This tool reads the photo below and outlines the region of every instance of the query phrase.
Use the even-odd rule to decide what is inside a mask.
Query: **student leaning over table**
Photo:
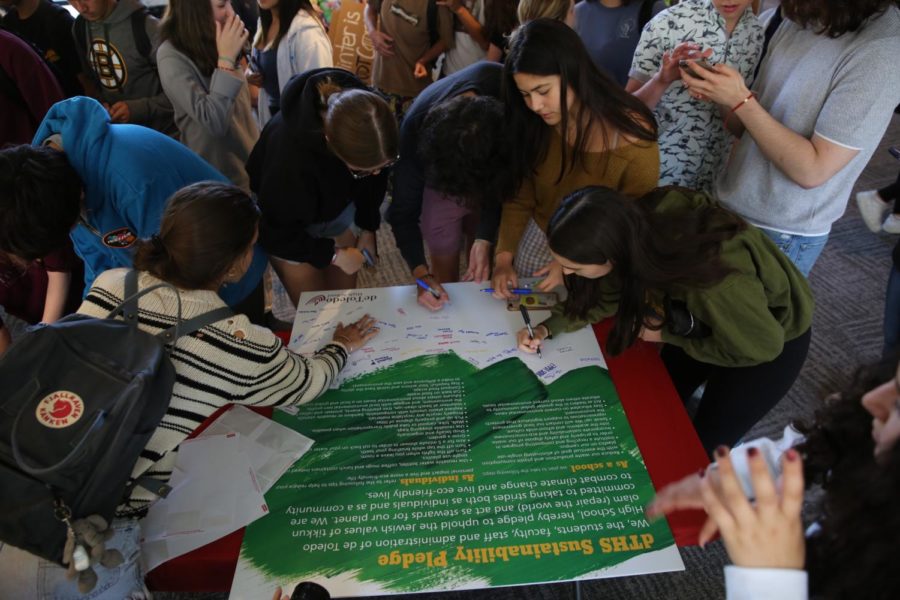
[[[179,339],[171,355],[177,378],[169,408],[132,471],[132,478],[147,476],[167,482],[172,472],[178,445],[199,425],[220,407],[233,402],[253,406],[280,406],[307,402],[321,395],[344,366],[348,355],[379,332],[368,315],[346,327],[339,324],[332,341],[310,358],[288,351],[270,330],[251,324],[245,315],[238,314]],[[140,271],[139,289],[166,281],[180,289],[184,320],[226,305],[215,292],[222,284],[238,280],[249,266],[258,232],[259,212],[251,197],[234,186],[209,182],[191,185],[177,192],[169,201],[162,218],[160,235],[138,242],[133,265]],[[114,269],[99,276],[77,312],[102,318],[123,300],[126,269]],[[171,289],[159,289],[140,299],[139,327],[154,334],[176,323],[177,297]],[[118,516],[139,516],[157,496],[138,485],[118,510]]]
[[[515,196],[504,204],[495,252],[495,264],[492,282],[496,297],[512,298],[509,287],[518,287],[517,273],[546,276],[537,289],[549,292],[562,282],[561,268],[549,255],[545,237],[546,226],[561,198],[585,186],[595,185],[607,186],[635,198],[656,187],[659,169],[656,125],[652,114],[644,104],[626,92],[595,66],[579,36],[563,22],[539,18],[523,25],[512,36],[504,70],[503,92],[511,131],[520,138],[514,142],[512,168],[522,184]]]
[[[686,402],[703,382],[707,383],[693,423],[707,452],[721,444],[734,444],[789,391],[807,356],[813,308],[812,294],[805,278],[765,235],[702,194],[680,188],[661,188],[633,201],[605,187],[581,189],[565,199],[548,224],[548,238],[551,254],[562,266],[569,295],[565,304],[555,307],[550,318],[535,328],[535,339],[530,341],[526,329],[518,333],[519,349],[534,353],[543,340],[613,316],[614,322],[605,351],[614,356],[640,339],[664,343],[661,355],[680,397]]]
[[[686,509],[703,509],[710,515],[699,536],[701,546],[719,531],[733,565],[725,567],[725,581],[728,600],[805,600],[809,595],[826,600],[849,598],[883,600],[900,598],[900,580],[894,567],[900,548],[900,512],[896,509],[900,491],[900,376],[895,361],[859,371],[848,388],[827,398],[812,423],[786,426],[782,440],[758,439],[734,448],[730,454],[724,446],[716,450],[716,464],[701,474],[693,474],[662,489],[645,511],[649,518]],[[807,485],[820,485],[824,493],[805,513],[814,515],[815,522],[803,533],[804,479]]]

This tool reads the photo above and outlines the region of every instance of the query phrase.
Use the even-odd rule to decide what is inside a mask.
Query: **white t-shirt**
[[[454,47],[446,52],[444,56],[443,73],[449,75],[485,58],[486,53],[463,27],[457,17],[454,24],[454,34],[455,42]],[[485,25],[485,0],[466,0],[462,2],[479,23]]]

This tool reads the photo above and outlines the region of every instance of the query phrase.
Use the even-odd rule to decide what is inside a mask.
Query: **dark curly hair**
[[[786,18],[804,27],[813,27],[817,33],[823,34],[829,37],[836,38],[848,32],[854,32],[861,28],[872,16],[879,15],[893,5],[898,5],[897,0],[854,0],[850,2],[843,0],[782,0],[781,5],[782,12]]]
[[[63,152],[47,147],[34,147],[27,144],[0,149],[0,251],[28,261],[42,258],[67,244],[69,233],[76,224],[80,213],[83,182]]]
[[[565,198],[551,219],[547,229],[549,247],[554,253],[580,264],[604,264],[610,261],[615,267],[609,275],[616,284],[615,297],[608,297],[601,279],[591,279],[569,274],[564,279],[569,294],[563,310],[568,317],[585,318],[589,310],[604,301],[618,301],[618,308],[605,350],[616,356],[633,344],[643,327],[659,330],[661,326],[644,320],[655,312],[648,301],[648,291],[666,292],[677,286],[708,287],[727,277],[733,270],[720,260],[722,242],[730,239],[746,228],[746,222],[738,216],[712,202],[694,210],[656,212],[657,205],[671,192],[680,193],[688,197],[703,196],[698,192],[674,186],[653,190],[636,201],[606,187],[586,187]]]
[[[821,485],[824,491],[817,518],[822,530],[807,541],[807,568],[810,578],[810,591],[817,597],[832,599],[846,598],[891,599],[900,597],[900,580],[893,568],[900,550],[900,443],[876,461],[873,456],[874,444],[871,435],[872,417],[861,405],[862,395],[894,377],[897,361],[859,369],[847,391],[826,400],[825,406],[816,413],[813,423],[794,425],[807,438],[799,448],[804,457],[804,467],[807,485]]]
[[[425,168],[426,181],[432,189],[458,199],[464,206],[479,207],[489,203],[501,202],[513,196],[516,190],[516,182],[508,167],[510,144],[505,128],[503,104],[495,98],[484,96],[458,96],[432,107],[426,115],[419,133],[418,150]]]

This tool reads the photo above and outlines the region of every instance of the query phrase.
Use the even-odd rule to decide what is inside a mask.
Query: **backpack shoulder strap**
[[[146,20],[149,15],[149,13],[145,6],[131,13],[131,18],[132,32],[136,47],[141,56],[148,60],[152,50],[152,44],[146,29]]]
[[[763,61],[766,56],[771,39],[783,20],[783,13],[780,5],[779,5],[772,16],[764,32],[764,40],[758,63],[754,71],[754,82],[757,77]]]
[[[151,291],[162,288],[169,288],[175,292],[178,302],[178,312],[176,323],[156,336],[167,344],[174,343],[179,337],[190,334],[214,323],[234,315],[234,311],[230,307],[224,306],[207,312],[187,320],[183,321],[181,317],[181,298],[179,290],[170,284],[164,282],[151,286],[139,291],[138,286],[139,271],[132,269],[126,274],[124,284],[124,301],[107,316],[111,318],[120,315],[133,326],[138,326],[138,302],[139,298]]]
[[[638,30],[642,31],[644,27],[652,18],[652,9],[656,0],[642,0],[638,15]]]
[[[234,315],[234,311],[228,305],[212,310],[182,322],[178,323],[157,335],[166,343],[172,343],[181,337],[189,335],[207,326]]]

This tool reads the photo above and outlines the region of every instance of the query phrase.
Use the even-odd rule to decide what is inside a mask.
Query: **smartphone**
[[[702,79],[702,76],[698,75],[690,68],[691,64],[685,59],[681,59],[678,63],[680,67],[684,69],[693,76]],[[709,71],[715,72],[714,71],[713,65],[705,59],[694,60],[694,64],[703,68]]]
[[[529,310],[548,310],[557,304],[559,300],[557,293],[553,292],[533,292],[533,293],[518,295],[514,298],[508,300],[507,306],[507,310],[515,312],[520,310],[520,305]]]

